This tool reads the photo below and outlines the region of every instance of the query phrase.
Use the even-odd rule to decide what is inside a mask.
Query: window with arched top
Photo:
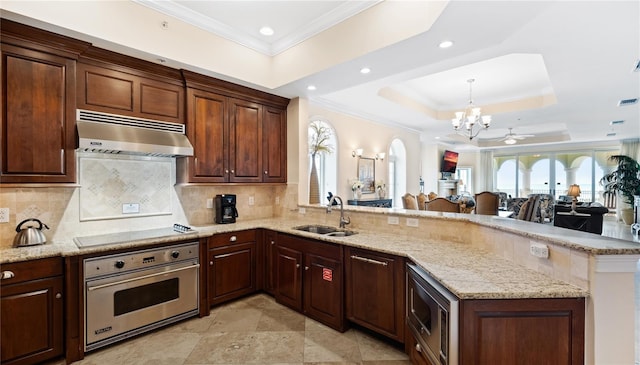
[[[407,173],[407,166],[406,149],[404,143],[398,139],[394,139],[391,143],[388,153],[388,174],[389,172],[388,181],[388,196],[393,199],[393,206],[402,207],[402,202],[401,198],[407,191],[407,181],[406,177]]]
[[[309,203],[314,204],[318,203],[323,204],[327,203],[326,198],[329,192],[336,194],[337,184],[337,154],[338,156],[336,133],[332,126],[327,121],[317,118],[313,118],[310,123],[308,128],[309,148]]]

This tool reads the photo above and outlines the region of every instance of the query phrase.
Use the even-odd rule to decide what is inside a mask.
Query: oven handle
[[[88,291],[92,291],[112,286],[130,282],[144,279],[176,272],[194,268],[199,268],[201,264],[196,264],[194,265],[188,266],[161,272],[159,273],[152,274],[140,276],[133,278],[105,284],[95,286],[86,288]]]

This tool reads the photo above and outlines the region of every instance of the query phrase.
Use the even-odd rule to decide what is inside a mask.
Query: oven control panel
[[[196,265],[199,259],[199,242],[192,242],[183,244],[145,250],[139,250],[109,255],[101,256],[84,260],[84,275],[85,279],[100,277],[108,275],[136,270],[143,268],[163,265],[169,263],[193,260]]]

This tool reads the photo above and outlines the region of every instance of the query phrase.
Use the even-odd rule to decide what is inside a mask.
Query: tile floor
[[[401,350],[356,329],[351,329],[344,333],[340,333],[283,306],[276,303],[272,297],[264,294],[258,294],[213,309],[208,317],[187,320],[87,354],[85,358],[73,365],[101,365],[105,364],[126,365],[239,364],[279,364],[284,365],[321,364],[410,365],[407,355]],[[50,364],[60,365],[64,362]]]

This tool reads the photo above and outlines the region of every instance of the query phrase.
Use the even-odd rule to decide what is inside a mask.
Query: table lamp
[[[574,210],[576,209],[577,197],[580,196],[581,191],[579,185],[575,184],[571,184],[569,188],[566,195],[572,197],[572,203],[571,207],[572,209],[570,213],[570,214],[574,215],[578,213]]]

